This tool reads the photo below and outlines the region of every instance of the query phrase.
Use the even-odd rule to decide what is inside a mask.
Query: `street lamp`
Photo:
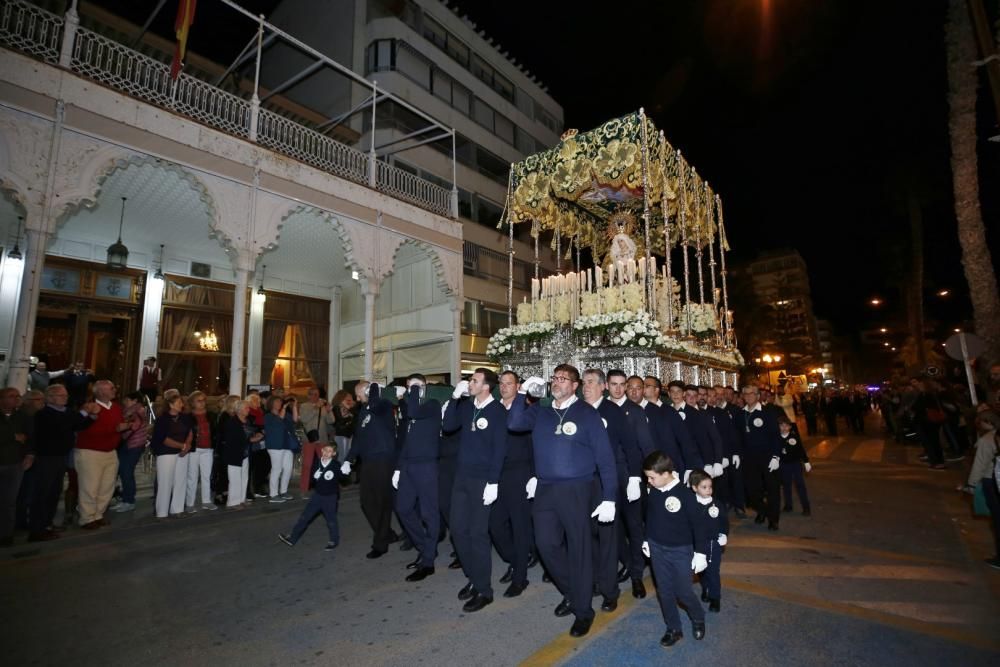
[[[884,301],[879,298],[875,297],[875,298],[870,299],[869,303],[873,306],[878,306],[882,304],[883,302]]]
[[[880,333],[887,333],[887,328],[883,327],[879,329]]]
[[[947,289],[943,289],[939,291],[938,290],[937,295],[940,297],[945,297],[949,295],[950,291]]]

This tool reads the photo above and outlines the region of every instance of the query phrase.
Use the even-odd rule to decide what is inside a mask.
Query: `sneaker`
[[[267,494],[263,493],[254,492],[253,497],[258,498],[267,498],[268,496]]]
[[[112,511],[119,513],[133,511],[135,510],[135,503],[126,503],[122,502],[115,506]]]
[[[942,463],[938,463],[940,464],[935,464],[929,465],[929,469],[932,470],[938,471],[945,470],[946,466]]]
[[[953,455],[949,455],[945,457],[945,460],[949,462],[956,462],[964,460],[964,456],[960,454],[955,454]]]
[[[268,502],[273,504],[284,503],[285,499],[283,497],[279,496],[275,496],[270,498]]]
[[[289,501],[294,499],[292,495],[287,493],[280,495],[280,497],[285,500]]]
[[[918,456],[918,459],[925,462],[929,460],[929,457],[925,454],[923,454]]]
[[[218,508],[215,504],[207,503],[202,505],[202,509],[208,511],[213,511],[218,509]]]
[[[295,546],[291,539],[290,535],[278,534],[278,540],[290,547]]]
[[[1000,569],[1000,556],[992,558],[988,559],[986,558],[984,562],[989,566],[995,569]]]
[[[188,506],[186,507],[185,508],[185,514],[192,514],[198,512],[197,507],[193,506]]]
[[[328,551],[326,552],[332,551],[338,546],[338,542],[328,542],[326,546],[324,547],[324,551]]]

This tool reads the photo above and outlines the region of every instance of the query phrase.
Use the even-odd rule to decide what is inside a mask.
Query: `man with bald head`
[[[94,424],[78,434],[76,446],[75,464],[78,480],[78,497],[79,525],[85,529],[92,530],[108,524],[104,516],[113,493],[118,469],[117,449],[121,438],[121,432],[129,428],[123,417],[121,406],[115,400],[116,386],[108,380],[98,380],[93,386],[94,402],[87,404],[89,413],[94,417]]]

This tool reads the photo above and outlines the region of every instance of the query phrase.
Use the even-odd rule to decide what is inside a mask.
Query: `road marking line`
[[[917,633],[937,637],[991,651],[1000,651],[1000,641],[984,637],[951,627],[944,627],[937,623],[930,623],[855,606],[849,603],[835,602],[800,594],[775,590],[747,582],[732,579],[728,577],[722,577],[723,586],[747,593],[813,608],[842,614],[863,620],[890,626]]]
[[[885,444],[883,440],[864,440],[850,457],[851,462],[858,462],[877,463],[882,461]]]

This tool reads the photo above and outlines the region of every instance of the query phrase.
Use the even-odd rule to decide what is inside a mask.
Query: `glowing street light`
[[[883,302],[884,301],[877,297],[875,298],[870,299],[869,303],[873,306],[878,306],[882,304]]]
[[[945,297],[949,295],[950,291],[947,289],[943,289],[939,291],[938,290],[937,295],[940,297]]]
[[[887,333],[888,329],[884,327],[883,327],[879,329],[880,333]]]
[[[884,342],[883,345],[885,347],[889,347],[890,345],[890,343],[888,342]]]

